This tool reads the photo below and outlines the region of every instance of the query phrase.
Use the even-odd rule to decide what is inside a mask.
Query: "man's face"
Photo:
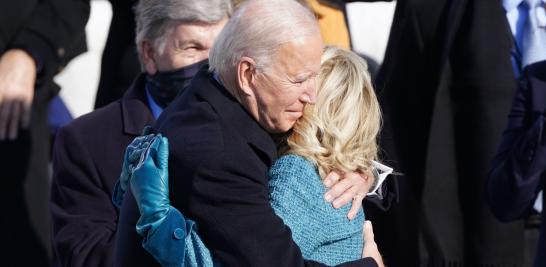
[[[303,111],[306,104],[314,104],[316,96],[316,84],[315,80],[320,68],[320,62],[323,49],[323,43],[321,37],[319,35],[315,36],[303,37],[293,42],[283,44],[278,51],[275,59],[271,66],[262,72],[258,72],[255,79],[254,84],[255,107],[253,112],[260,124],[270,133],[281,133],[290,130],[298,119],[303,115]]]
[[[165,47],[161,54],[155,49],[148,50],[151,55],[145,62],[146,70],[149,74],[153,74],[157,71],[168,71],[178,69],[198,62],[207,59],[209,55],[209,51],[219,33],[227,22],[228,17],[214,24],[199,23],[179,22],[174,25],[174,29],[168,33],[165,39]]]

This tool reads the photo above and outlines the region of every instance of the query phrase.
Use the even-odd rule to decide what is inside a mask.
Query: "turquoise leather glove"
[[[137,203],[141,216],[137,223],[136,230],[142,236],[146,237],[156,229],[167,216],[170,206],[168,185],[168,140],[159,134],[150,139],[151,143],[147,149],[140,155],[140,160],[133,170],[130,180],[131,189]],[[134,153],[139,154],[136,150]]]
[[[137,164],[144,151],[149,147],[155,136],[154,134],[150,134],[142,136],[136,138],[130,143],[126,149],[124,156],[124,161],[122,166],[122,170],[119,178],[114,188],[112,196],[112,203],[119,208],[121,207],[125,193],[135,165]]]

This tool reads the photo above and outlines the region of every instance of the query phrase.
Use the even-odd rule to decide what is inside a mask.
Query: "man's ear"
[[[147,73],[154,75],[157,71],[157,66],[155,62],[155,51],[153,46],[152,43],[147,40],[144,40],[139,43],[139,47],[138,48],[140,51],[144,67]]]
[[[238,86],[244,94],[248,95],[252,95],[253,91],[252,89],[256,73],[255,62],[252,58],[246,57],[242,57],[239,62],[237,66],[237,82]]]

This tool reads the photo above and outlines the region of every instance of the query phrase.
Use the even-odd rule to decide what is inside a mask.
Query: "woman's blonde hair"
[[[366,172],[371,170],[371,160],[376,160],[378,151],[377,136],[381,127],[381,111],[371,81],[366,61],[353,52],[330,46],[326,48],[322,57],[320,72],[317,78],[317,97],[315,105],[308,105],[304,111],[304,115],[295,125],[292,132],[287,138],[285,146],[281,151],[285,154],[291,153],[305,157],[317,166],[321,177],[325,177],[331,171],[351,172],[356,171]]]

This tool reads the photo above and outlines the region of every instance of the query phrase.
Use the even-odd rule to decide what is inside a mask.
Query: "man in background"
[[[124,94],[140,71],[136,44],[135,43],[135,27],[136,29],[134,10],[134,5],[139,1],[131,0],[109,0],[112,8],[112,16],[107,39],[102,55],[101,61],[100,78],[94,108],[97,109],[120,99]]]
[[[545,96],[546,88],[543,84],[546,79],[546,2],[541,0],[503,0],[503,4],[513,37],[512,54],[511,58],[514,72],[519,81],[519,86],[513,101],[511,114],[500,144],[489,175],[488,186],[488,197],[489,203],[495,215],[503,221],[511,221],[525,219],[525,239],[526,244],[525,259],[526,266],[531,266],[535,261],[535,266],[546,266],[546,243],[544,229],[539,230],[544,223],[543,200],[543,174],[545,168],[543,150],[544,142],[540,141],[540,136],[544,136],[542,129],[543,114],[546,110]],[[541,247],[537,250],[537,241]]]
[[[4,204],[0,227],[4,229],[1,266],[50,266],[50,222],[47,210],[49,191],[49,137],[47,125],[47,103],[60,89],[53,81],[53,77],[70,59],[86,50],[84,28],[88,18],[89,10],[89,0],[24,0],[20,1],[1,1],[0,6],[0,166],[3,183],[0,199]]]
[[[437,0],[433,1],[399,0],[397,5],[385,57],[376,83],[384,117],[381,145],[388,160],[394,159],[394,169],[404,174],[388,181],[398,181],[400,202],[385,213],[370,206],[365,209],[375,226],[377,241],[384,255],[386,264],[393,267],[404,266],[521,266],[523,262],[523,224],[519,222],[504,224],[495,218],[486,203],[484,189],[489,165],[505,123],[515,87],[514,77],[509,59],[511,40],[500,1]]]
[[[114,184],[120,174],[125,149],[132,139],[140,134],[146,125],[151,125],[176,96],[188,85],[192,77],[205,62],[212,44],[232,12],[230,0],[141,0],[136,7],[136,44],[143,72],[135,80],[133,84],[121,99],[89,114],[82,116],[60,130],[54,147],[53,168],[54,172],[51,202],[51,212],[53,219],[53,241],[58,263],[64,266],[112,266],[115,249],[116,232],[118,219],[118,209],[112,204],[112,195]]]

